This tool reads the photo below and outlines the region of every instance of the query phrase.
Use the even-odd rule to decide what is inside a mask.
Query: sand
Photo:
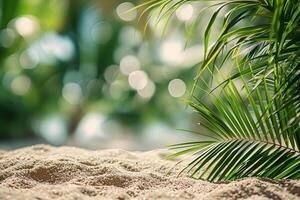
[[[102,199],[116,199],[120,200],[131,199],[249,199],[258,199],[262,200],[269,199],[300,199],[300,181],[275,181],[252,178],[226,183],[214,183],[182,177],[177,177],[178,172],[182,166],[178,166],[168,173],[177,161],[169,161],[161,159],[170,152],[166,150],[156,150],[148,152],[130,152],[122,150],[111,149],[107,150],[90,151],[72,147],[62,147],[58,148],[45,145],[38,145],[30,147],[9,151],[0,151],[0,199],[22,200],[29,199]]]

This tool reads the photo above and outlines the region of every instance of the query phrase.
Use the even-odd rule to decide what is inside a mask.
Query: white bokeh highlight
[[[74,82],[70,82],[70,83],[65,84],[62,91],[62,94],[65,100],[69,103],[73,105],[76,105],[80,103],[81,102],[82,94],[82,90],[79,84],[78,84]]]
[[[17,18],[15,21],[15,28],[20,35],[24,37],[27,37],[32,35],[36,33],[39,29],[39,25],[37,20],[32,16],[24,16]]]
[[[185,94],[186,90],[186,84],[180,79],[174,79],[170,81],[168,85],[168,90],[171,96],[176,97],[176,98],[181,97]]]
[[[135,71],[131,73],[130,74],[128,78],[129,85],[134,89],[139,90],[141,90],[146,87],[146,86],[148,82],[148,76],[145,72],[141,70],[136,70],[138,71]]]
[[[178,65],[182,63],[183,59],[183,51],[184,47],[181,41],[173,39],[171,39],[163,42],[160,49],[160,56],[161,60],[167,64],[172,65]]]
[[[140,97],[141,96],[142,98],[149,99],[154,95],[156,88],[155,83],[154,85],[153,81],[149,80],[148,81],[146,85],[143,89],[137,91]]]
[[[92,112],[85,115],[80,122],[77,129],[76,130],[75,137],[81,140],[89,140],[95,138],[101,138],[105,137],[105,135],[102,129],[103,129],[103,124],[107,118],[100,113],[94,112]]]
[[[26,95],[26,93],[30,90],[31,86],[31,82],[30,78],[25,75],[20,75],[16,77],[12,80],[10,87],[11,87],[11,91],[15,94],[21,96]]]
[[[128,75],[132,72],[137,70],[140,69],[141,64],[140,63],[140,62],[136,57],[132,55],[128,55],[128,56],[123,57],[120,62],[120,70],[124,75]]]
[[[183,5],[176,10],[176,17],[181,21],[185,21],[183,22],[189,21],[191,20],[193,16],[194,10],[193,6],[190,4],[185,4]]]
[[[132,21],[136,18],[137,14],[137,11],[135,10],[133,10],[129,12],[129,10],[135,7],[135,5],[130,2],[124,2],[117,6],[116,11],[119,18],[124,21]]]

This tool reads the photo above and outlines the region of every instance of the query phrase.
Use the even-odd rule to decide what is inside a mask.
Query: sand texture
[[[128,199],[223,199],[258,199],[262,200],[271,199],[279,200],[300,199],[300,181],[279,181],[261,180],[254,178],[250,178],[229,183],[223,183],[215,184],[204,181],[191,179],[183,177],[177,177],[177,173],[181,166],[175,169],[168,174],[168,172],[174,165],[177,161],[168,161],[161,159],[169,152],[165,150],[157,150],[149,152],[129,152],[121,150],[111,150],[89,151],[77,148],[67,147],[63,147],[57,148],[45,145],[39,145],[31,147],[10,151],[0,151],[0,199],[22,200],[29,199],[102,199],[108,200],[113,199],[123,200]]]

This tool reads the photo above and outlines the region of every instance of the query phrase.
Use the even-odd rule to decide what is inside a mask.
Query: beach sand
[[[110,149],[106,150],[92,151],[71,147],[61,147],[57,148],[46,145],[38,145],[30,147],[9,151],[0,151],[0,199],[22,200],[29,199],[50,199],[115,199],[119,200],[132,199],[226,199],[258,199],[262,200],[269,199],[282,199],[286,200],[293,199],[300,199],[300,181],[280,181],[264,180],[253,178],[249,178],[237,181],[226,183],[211,183],[204,181],[187,178],[183,176],[177,177],[178,171],[183,168],[180,164],[172,170],[177,161],[162,160],[170,152],[166,150],[156,150],[148,152],[130,152],[122,150]]]

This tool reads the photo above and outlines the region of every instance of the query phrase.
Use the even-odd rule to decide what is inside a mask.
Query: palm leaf
[[[195,178],[206,179],[210,181],[231,180],[252,176],[279,179],[300,179],[300,58],[300,4],[297,0],[231,0],[218,2],[216,10],[212,15],[204,34],[204,59],[197,72],[189,104],[199,115],[202,124],[207,130],[213,140],[207,140],[177,144],[169,147],[182,150],[168,157],[171,158],[188,153],[196,153],[194,158],[182,171]],[[170,17],[175,9],[185,3],[191,1],[185,0],[174,1],[158,0],[151,9],[159,9],[159,20],[166,16]],[[215,41],[211,41],[210,37],[213,26],[223,10],[229,10],[224,17],[223,24]],[[230,63],[236,65],[234,70],[229,77],[223,77],[220,69]],[[206,80],[204,74],[209,76],[211,80]],[[203,91],[200,96],[194,92]],[[217,87],[212,87],[212,83],[216,83]],[[207,137],[207,133],[202,135]]]
[[[272,118],[264,114],[268,105],[264,103],[261,89],[256,88],[254,92],[251,91],[245,79],[241,78],[243,82],[244,89],[246,92],[246,98],[242,97],[237,89],[236,85],[231,81],[226,87],[221,90],[222,98],[211,92],[210,98],[213,103],[214,107],[209,109],[197,101],[189,103],[201,117],[205,119],[204,123],[214,131],[211,134],[216,136],[217,140],[206,146],[202,150],[198,149],[199,155],[196,159],[189,163],[187,168],[184,169],[194,178],[203,178],[210,181],[231,180],[251,176],[272,178],[276,179],[289,178],[298,178],[300,172],[295,173],[300,166],[300,148],[292,144],[298,134],[287,136],[282,135],[278,126],[273,125],[278,121],[275,113],[271,113]],[[189,149],[193,152],[191,148],[185,144],[177,144],[175,148],[180,148]],[[253,111],[254,115],[249,114]],[[251,107],[246,107],[247,104]],[[269,94],[263,94],[268,96]],[[205,143],[205,141],[200,142]]]

